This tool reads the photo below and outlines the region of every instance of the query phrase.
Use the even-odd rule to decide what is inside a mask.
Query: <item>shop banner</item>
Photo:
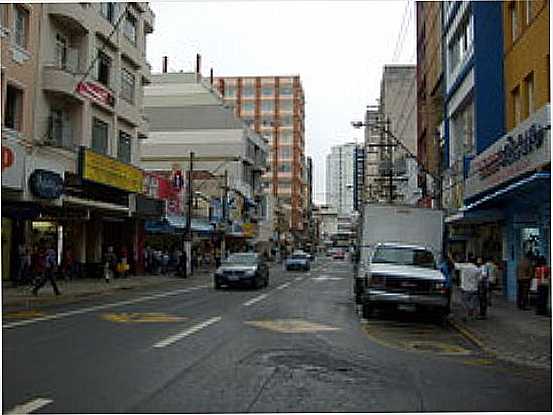
[[[517,177],[550,163],[550,105],[547,104],[514,129],[497,141],[471,161],[468,176],[465,183],[464,199],[467,199]]]
[[[142,193],[144,189],[144,179],[143,172],[139,169],[133,166],[107,156],[99,154],[89,149],[81,147],[79,171],[82,178],[87,180],[106,185],[134,193]]]
[[[6,138],[2,138],[1,145],[1,186],[17,190],[23,190],[24,165],[25,151],[22,145],[11,139]]]
[[[77,92],[81,95],[88,98],[105,105],[113,107],[114,105],[114,97],[111,91],[96,83],[90,82],[80,82],[77,86]]]

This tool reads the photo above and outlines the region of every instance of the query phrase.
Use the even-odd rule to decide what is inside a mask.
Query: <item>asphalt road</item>
[[[348,262],[318,258],[310,273],[286,272],[278,267],[271,269],[270,286],[264,289],[214,289],[212,283],[187,281],[186,287],[173,283],[155,291],[127,292],[112,297],[54,308],[46,308],[26,319],[3,321],[3,412],[77,413],[106,412],[156,413],[311,412],[551,411],[551,372],[508,365],[484,356],[454,330],[437,322],[429,315],[419,316],[407,311],[377,315],[369,321],[360,320],[353,303],[351,291],[351,268]]]

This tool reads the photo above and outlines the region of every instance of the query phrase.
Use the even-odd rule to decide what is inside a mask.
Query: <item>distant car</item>
[[[287,271],[294,270],[299,270],[310,271],[310,260],[308,254],[301,252],[295,252],[285,260],[285,266]]]
[[[247,285],[253,288],[263,287],[267,287],[269,283],[269,272],[267,264],[262,256],[256,253],[238,253],[230,255],[214,273],[214,283],[215,289],[219,289],[223,285],[230,286]]]
[[[333,259],[337,259],[344,260],[345,258],[345,251],[341,249],[337,249],[333,254],[332,257]]]

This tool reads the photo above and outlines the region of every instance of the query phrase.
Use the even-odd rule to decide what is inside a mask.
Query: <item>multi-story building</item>
[[[383,201],[386,197],[386,190],[384,186],[379,173],[379,167],[381,162],[381,158],[383,154],[381,145],[385,144],[385,135],[381,129],[385,126],[382,122],[382,114],[378,105],[371,106],[366,110],[364,123],[365,125],[365,140],[364,144],[365,150],[365,202],[372,202]]]
[[[468,217],[460,212],[470,194],[465,192],[465,179],[469,174],[470,160],[487,148],[505,133],[502,3],[498,2],[445,2],[443,6],[443,66],[445,91],[444,102],[444,121],[443,206],[451,213],[446,218],[450,235],[450,251],[463,257],[470,253],[477,255],[482,252],[499,258],[501,242],[499,218],[490,217],[477,219]],[[474,224],[490,223],[480,232],[481,238],[468,237],[474,234]],[[479,240],[487,240],[484,252]]]
[[[336,208],[332,206],[325,205],[321,205],[314,213],[315,219],[319,226],[319,234],[320,242],[323,246],[330,247],[332,244],[332,238],[334,238],[338,231],[338,214]]]
[[[357,145],[354,149],[354,163],[353,186],[353,207],[354,211],[360,212],[362,210],[362,206],[365,200],[365,175],[366,151],[364,145]]]
[[[411,203],[417,199],[418,194],[416,181],[408,181],[405,185],[405,172],[415,170],[417,161],[412,157],[417,155],[417,127],[416,98],[417,94],[416,85],[416,65],[385,65],[381,82],[380,108],[383,126],[392,134],[384,133],[383,144],[390,144],[389,146],[379,147],[381,163],[380,164],[380,176],[388,176],[389,180],[382,179],[388,198],[396,202]],[[393,137],[400,141],[402,145],[398,145]]]
[[[186,73],[161,73],[152,76],[152,84],[146,87],[144,92],[145,112],[150,124],[150,137],[142,146],[141,165],[144,170],[171,177],[178,175],[185,177],[190,164],[190,153],[193,152],[193,195],[203,194],[206,207],[202,219],[208,224],[209,203],[213,199],[222,200],[224,185],[228,188],[227,196],[229,203],[223,202],[229,208],[224,217],[233,223],[225,234],[232,237],[240,233],[247,239],[253,239],[257,233],[254,226],[267,220],[267,197],[263,194],[262,175],[266,172],[268,145],[264,137],[257,133],[225,106],[211,84],[202,78],[199,72]],[[176,225],[188,214],[182,208],[171,219]],[[226,185],[220,181],[225,175]],[[241,245],[244,241],[232,241]]]
[[[489,256],[503,262],[505,271],[500,283],[507,298],[514,301],[517,296],[516,268],[521,258],[529,253],[544,256],[546,262],[550,264],[551,235],[550,175],[551,149],[550,80],[550,6],[548,1],[508,1],[489,5],[485,15],[476,7],[474,11],[475,48],[474,53],[478,54],[478,46],[490,43],[490,14],[503,21],[501,58],[498,63],[495,51],[490,63],[490,50],[475,57],[475,66],[493,63],[498,67],[488,69],[498,74],[504,73],[504,88],[501,96],[493,96],[494,101],[481,103],[485,107],[479,110],[477,101],[475,107],[476,130],[475,143],[475,157],[471,160],[464,189],[464,205],[457,217],[470,219],[473,224],[473,235],[467,242],[466,250],[477,255]],[[504,121],[506,134],[498,135],[495,131],[478,133],[482,117],[486,123],[489,116],[494,122]],[[483,32],[484,39],[479,40],[479,26]],[[485,91],[477,93],[487,98]],[[481,83],[475,87],[481,88]]]
[[[28,151],[32,148],[36,69],[39,49],[39,21],[43,6],[39,3],[29,4],[18,4],[2,3],[0,7],[1,86],[2,126],[2,279],[8,279],[16,265],[17,247],[24,239],[26,222],[21,214],[20,205],[15,202],[24,199],[25,183],[25,159]]]
[[[78,262],[96,264],[101,261],[103,249],[110,245],[136,253],[129,260],[133,267],[139,262],[138,254],[141,250],[141,219],[146,210],[141,194],[143,190],[143,173],[138,167],[140,140],[148,135],[148,125],[142,114],[142,85],[150,82],[150,67],[146,60],[146,36],[154,30],[154,16],[147,3],[49,3],[31,6],[40,12],[31,23],[31,11],[26,5],[10,5],[14,18],[14,47],[5,49],[18,60],[28,59],[30,54],[18,44],[29,40],[39,29],[33,82],[33,117],[28,122],[33,134],[25,162],[23,201],[28,209],[26,239],[27,244],[36,244],[41,241],[58,247],[59,256],[69,247]],[[11,104],[27,97],[11,98],[15,92],[11,87],[6,93]],[[153,215],[161,214],[161,205],[154,205]]]
[[[417,93],[417,157],[419,162],[429,174],[418,173],[418,183],[421,190],[421,197],[419,204],[426,207],[441,206],[441,192],[439,180],[441,169],[442,149],[440,145],[440,124],[443,120],[444,88],[442,64],[442,2],[417,1],[416,5],[417,27],[417,67],[416,71]]]
[[[335,207],[339,215],[350,214],[354,211],[354,189],[355,151],[358,146],[354,143],[348,143],[331,147],[331,151],[326,160],[326,204]]]
[[[271,151],[269,155],[270,168],[264,179],[267,191],[271,191],[275,199],[275,207],[286,213],[290,231],[294,233],[303,231],[306,205],[305,161],[305,99],[299,76],[250,76],[248,77],[217,77],[214,82],[225,103],[234,107],[235,114],[241,118],[257,132],[268,138]]]

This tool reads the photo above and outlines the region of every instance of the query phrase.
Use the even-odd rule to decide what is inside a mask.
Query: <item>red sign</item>
[[[15,158],[13,151],[10,148],[2,146],[1,149],[1,170],[2,172],[13,165]]]
[[[112,106],[114,105],[114,98],[112,92],[98,84],[91,82],[80,82],[77,86],[77,92],[82,95],[93,100],[101,103],[105,105]]]

